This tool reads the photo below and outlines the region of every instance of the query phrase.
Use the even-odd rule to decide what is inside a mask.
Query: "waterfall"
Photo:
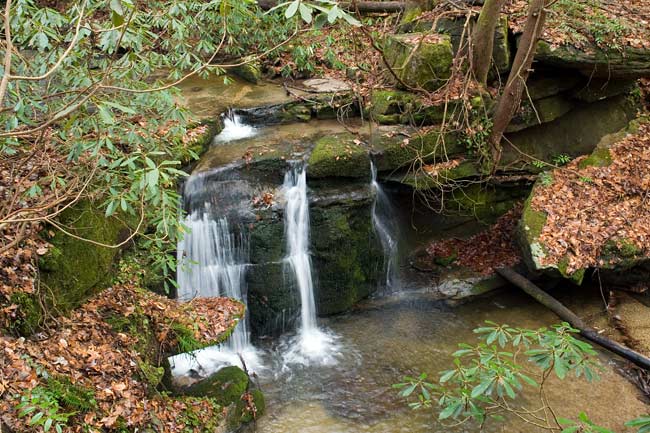
[[[215,221],[206,213],[197,213],[187,216],[183,224],[188,228],[189,233],[179,242],[177,256],[179,267],[177,274],[178,286],[178,299],[182,301],[190,300],[196,297],[209,297],[224,296],[241,300],[246,303],[245,295],[242,291],[247,258],[247,251],[243,236],[232,233],[227,219],[222,217]],[[237,353],[246,351],[250,346],[246,320],[239,323],[226,343],[228,350]]]
[[[297,363],[307,365],[312,363],[323,364],[335,364],[337,354],[336,337],[331,334],[320,329],[317,324],[311,263],[309,252],[309,205],[307,193],[306,169],[302,163],[294,163],[285,175],[282,189],[286,201],[284,214],[287,251],[285,262],[294,278],[295,283],[300,293],[301,305],[300,325],[297,336],[290,343],[289,349],[285,357],[286,363]]]
[[[257,134],[257,130],[254,126],[243,123],[241,116],[233,110],[228,110],[222,117],[224,129],[213,139],[215,144],[228,142],[245,138],[251,137]]]
[[[226,180],[208,180],[205,173],[191,175],[185,184],[183,195],[186,207],[192,212],[182,221],[187,230],[177,246],[177,279],[178,285],[177,296],[180,301],[187,301],[197,297],[210,297],[223,296],[241,300],[246,306],[245,273],[249,262],[247,238],[242,233],[242,227],[232,227],[221,202],[218,206],[212,203],[213,198],[205,196],[210,187],[219,187],[218,191],[233,190],[233,185]],[[190,356],[179,355],[169,358],[174,375],[188,375],[194,370],[203,376],[216,371],[226,365],[241,365],[243,358],[247,368],[254,371],[262,368],[258,352],[250,342],[248,320],[246,316],[239,322],[226,342],[218,346],[210,347],[193,352]],[[243,138],[245,133],[255,133],[253,127],[243,124],[236,114],[229,112],[224,117],[225,128],[215,142]],[[223,195],[219,193],[219,198],[223,200]],[[211,175],[217,175],[216,170]]]
[[[372,221],[374,229],[380,240],[384,254],[384,273],[385,277],[384,284],[387,289],[393,289],[397,286],[399,270],[397,242],[398,237],[393,210],[389,200],[386,194],[377,180],[377,169],[373,161],[371,161],[371,186],[375,196],[372,207]]]

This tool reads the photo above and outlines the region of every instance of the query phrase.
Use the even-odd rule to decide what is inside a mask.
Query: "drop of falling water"
[[[319,328],[317,322],[314,295],[314,289],[309,251],[309,204],[307,194],[306,170],[302,163],[294,163],[291,168],[285,175],[283,189],[285,200],[285,232],[288,254],[285,260],[293,275],[300,293],[301,303],[301,320],[297,335],[290,339],[285,346],[285,365],[292,364],[311,365],[309,364],[331,365],[336,363],[340,349],[338,345],[338,337],[330,332]]]

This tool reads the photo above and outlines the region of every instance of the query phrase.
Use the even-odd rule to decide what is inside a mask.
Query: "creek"
[[[336,121],[314,121],[301,125],[252,126],[233,113],[225,117],[224,128],[185,185],[184,197],[189,233],[179,247],[179,259],[190,259],[179,267],[179,299],[184,300],[197,296],[232,296],[248,304],[251,317],[241,321],[229,341],[220,346],[173,358],[173,373],[181,376],[197,372],[203,377],[228,364],[240,364],[239,353],[253,373],[267,400],[267,414],[245,429],[258,433],[478,432],[476,424],[444,426],[436,421],[437,410],[412,411],[390,386],[406,376],[427,372],[435,381],[441,371],[449,368],[458,343],[476,341],[472,330],[487,320],[519,327],[535,328],[560,322],[557,317],[517,291],[502,291],[453,307],[420,284],[423,276],[411,277],[403,250],[412,250],[439,236],[466,236],[477,231],[476,224],[450,222],[441,217],[409,213],[403,197],[395,199],[378,179],[375,163],[367,167],[368,177],[351,180],[341,187],[341,180],[310,179],[308,159],[315,137],[345,131]],[[646,412],[636,387],[616,371],[621,367],[611,355],[600,353],[604,367],[600,382],[591,385],[583,379],[551,380],[548,391],[551,404],[557,408],[559,416],[576,419],[583,410],[597,423],[620,431],[624,422]],[[375,294],[339,315],[316,317],[323,308],[323,292],[333,291],[335,297],[346,297],[347,280],[332,279],[327,266],[341,258],[330,251],[315,251],[316,237],[333,236],[340,243],[342,238],[329,232],[328,220],[337,218],[337,230],[357,218],[356,214],[331,213],[337,206],[349,211],[352,202],[368,220],[368,264],[364,265],[377,271],[366,279]],[[607,325],[599,294],[573,291],[559,293],[561,301],[594,324]],[[532,432],[541,431],[516,419],[489,423],[486,432]],[[249,203],[266,194],[272,203],[254,208]]]

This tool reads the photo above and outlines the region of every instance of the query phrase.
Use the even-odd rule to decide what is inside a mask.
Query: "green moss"
[[[420,87],[432,91],[438,89],[450,75],[453,58],[453,51],[450,37],[441,35],[437,41],[420,43],[420,37],[425,37],[426,33],[408,34],[388,36],[385,42],[384,53],[395,73],[406,85],[413,87]]]
[[[376,289],[383,260],[381,247],[372,227],[370,211],[371,202],[371,200],[326,207],[315,206],[310,209],[312,259],[319,283],[319,288],[316,294],[319,315],[328,315],[347,311],[358,301],[368,296]]]
[[[200,397],[208,397],[212,398],[219,404],[223,406],[227,406],[233,403],[237,403],[248,388],[249,382],[249,377],[242,369],[236,366],[228,366],[221,369],[216,373],[201,381],[194,384],[186,389],[184,393],[191,396]]]
[[[583,169],[590,166],[601,167],[609,166],[612,162],[612,157],[609,149],[605,148],[597,148],[591,155],[584,159],[580,161],[578,165],[580,169]]]
[[[209,433],[220,431],[223,420],[219,415],[223,412],[223,408],[214,398],[204,397],[180,397],[176,399],[185,403],[187,409],[180,414],[179,419],[180,424],[185,426],[183,431],[189,433],[194,433],[198,431]],[[210,407],[210,414],[203,414],[199,412],[206,401]],[[154,426],[154,431],[160,431],[162,426]]]
[[[607,268],[628,269],[638,264],[640,258],[644,256],[643,251],[628,239],[609,240],[601,250],[600,258],[603,263],[603,268]]]
[[[9,325],[9,332],[16,335],[27,336],[31,335],[38,330],[43,320],[43,313],[37,295],[20,292],[16,292],[11,295],[9,299],[9,304],[18,306],[16,316]]]
[[[150,389],[155,389],[162,381],[165,372],[163,367],[157,367],[145,361],[138,361],[138,365],[140,369],[142,379],[149,385]]]
[[[365,147],[354,142],[355,138],[350,134],[341,134],[328,136],[321,138],[317,141],[308,161],[308,175],[315,178],[328,177],[353,177],[370,178],[370,162],[368,153]]]
[[[93,390],[72,383],[69,378],[62,376],[55,376],[47,379],[45,386],[47,390],[59,403],[64,409],[75,412],[87,412],[97,408],[95,397]]]
[[[568,273],[568,258],[564,256],[557,264],[557,268],[561,275],[565,278],[570,280],[579,286],[582,283],[586,270],[582,269],[577,270],[572,273]]]
[[[244,423],[248,423],[256,419],[257,419],[265,413],[266,409],[265,399],[263,394],[259,389],[255,389],[249,392],[255,409],[254,411],[249,408],[246,402],[243,398],[238,401],[232,417],[237,421],[238,424]]]
[[[254,60],[255,59],[251,57],[242,60],[247,62],[239,66],[234,67],[230,69],[231,73],[251,83],[256,84],[262,79],[261,67],[258,61]]]
[[[62,313],[78,306],[110,282],[114,263],[119,253],[119,249],[104,247],[71,237],[58,231],[50,241],[54,247],[39,261],[42,285],[46,288],[44,295],[47,305]],[[128,227],[125,222],[115,217],[106,218],[97,204],[87,201],[83,201],[62,213],[58,222],[76,236],[109,245],[116,245],[128,232]]]
[[[430,105],[425,104],[420,97],[412,93],[402,91],[390,90],[378,90],[373,92],[370,104],[367,110],[367,114],[380,124],[407,124],[428,125],[440,123],[445,117],[449,118],[452,113],[457,112],[460,106],[463,102],[460,100],[450,100],[446,104]],[[476,97],[471,100],[472,105],[475,109],[483,105],[483,101],[481,97]]]
[[[531,203],[534,195],[534,189],[524,204],[520,225],[526,235],[526,239],[530,242],[534,242],[539,238],[546,223],[547,217],[546,213],[532,209]]]
[[[424,134],[418,135],[414,135],[405,142],[404,136],[386,137],[382,137],[381,142],[377,145],[379,153],[377,161],[377,166],[380,171],[391,171],[401,167],[408,166],[417,159],[421,159],[424,163],[430,163],[434,161],[440,162],[457,155],[463,154],[466,150],[464,145],[454,133],[446,133],[441,138],[441,131],[434,129]]]

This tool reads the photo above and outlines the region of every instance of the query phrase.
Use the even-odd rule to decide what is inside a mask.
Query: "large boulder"
[[[112,269],[121,249],[113,247],[125,240],[131,231],[125,219],[113,216],[107,218],[97,204],[89,201],[82,201],[62,212],[57,223],[66,228],[74,237],[56,230],[50,241],[51,247],[47,253],[39,259],[39,263],[41,286],[48,288],[43,292],[48,305],[55,307],[57,311],[66,312],[78,306],[108,284],[114,276]]]
[[[453,47],[454,53],[457,53],[463,38],[467,39],[466,19],[464,15],[462,18],[450,18],[431,15],[420,16],[422,11],[418,9],[414,9],[403,17],[399,27],[399,32],[429,32],[433,29],[436,33],[444,34],[449,36]],[[493,45],[493,67],[491,72],[494,76],[494,69],[500,73],[507,72],[510,68],[510,63],[511,53],[508,34],[508,21],[506,16],[503,16],[500,21],[495,30]],[[473,27],[477,21],[473,18],[470,23]]]
[[[581,49],[570,45],[553,45],[541,39],[538,43],[535,59],[537,62],[564,68],[577,70],[587,77],[609,79],[630,79],[650,76],[650,50],[641,48],[626,47],[619,49],[614,48],[606,49],[593,45]]]
[[[398,86],[404,85],[415,88],[421,88],[432,91],[441,87],[450,76],[453,59],[453,51],[450,36],[427,33],[392,34],[386,38],[384,48],[385,56],[390,66],[399,79]]]
[[[647,217],[644,202],[647,189],[647,158],[648,124],[633,122],[631,127],[624,132],[605,137],[591,155],[580,158],[570,163],[568,167],[545,173],[541,176],[525,204],[518,232],[518,236],[528,267],[534,271],[552,272],[580,284],[589,268],[599,268],[601,278],[619,284],[632,285],[641,282],[647,282],[650,270],[650,256],[648,252],[644,221]]]

